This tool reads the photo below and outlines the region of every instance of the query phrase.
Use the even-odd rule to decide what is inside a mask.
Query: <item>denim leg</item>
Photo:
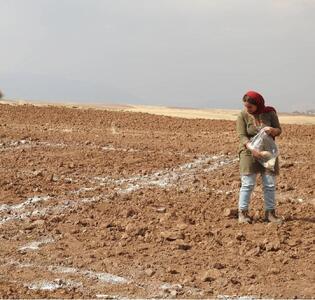
[[[249,203],[251,194],[255,186],[256,182],[256,174],[252,174],[248,175],[242,175],[241,177],[241,181],[242,185],[240,190],[239,199],[239,210],[248,210]]]
[[[262,174],[263,188],[264,194],[265,210],[273,210],[275,207],[275,177],[274,175],[266,174]]]

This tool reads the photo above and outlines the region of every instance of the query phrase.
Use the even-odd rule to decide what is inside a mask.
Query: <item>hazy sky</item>
[[[303,110],[315,108],[315,93],[311,91],[315,84],[315,0],[32,0],[0,0],[0,87],[8,98],[18,98],[86,102],[120,103],[219,108],[241,108],[240,100],[247,89],[255,89],[263,94],[267,103],[275,106],[281,111]]]

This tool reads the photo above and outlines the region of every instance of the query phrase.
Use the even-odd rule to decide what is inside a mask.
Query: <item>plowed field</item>
[[[240,181],[238,169],[238,139],[233,121],[176,118],[143,113],[26,105],[16,106],[1,104],[0,112],[0,298],[153,298],[204,298],[242,296],[284,298],[310,298],[315,296],[314,236],[314,181],[315,125],[283,125],[283,133],[277,140],[281,154],[280,160],[281,170],[277,185],[277,213],[285,219],[282,225],[267,224],[263,220],[264,212],[261,185],[257,186],[252,198],[251,213],[256,222],[249,225],[239,225],[232,209],[237,208]]]

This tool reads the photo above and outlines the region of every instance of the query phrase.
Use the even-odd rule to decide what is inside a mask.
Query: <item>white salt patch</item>
[[[115,275],[109,273],[97,272],[86,270],[81,270],[76,268],[68,267],[54,266],[50,266],[49,265],[48,270],[57,273],[61,273],[80,274],[86,276],[90,278],[96,279],[102,282],[105,282],[111,284],[124,284],[129,283],[129,280],[125,278]]]
[[[54,266],[50,266],[49,265],[48,270],[51,271],[58,273],[77,273],[78,271],[78,269],[72,267],[68,267]]]
[[[139,150],[130,148],[126,149],[128,148],[116,148],[111,145],[107,145],[109,146],[103,146],[101,149],[105,151],[114,151],[129,152],[139,152]]]
[[[10,261],[6,264],[16,266],[22,268],[37,268],[47,270],[54,273],[71,274],[80,275],[85,276],[89,278],[95,279],[101,282],[111,284],[126,284],[131,281],[126,278],[108,273],[89,271],[91,270],[84,270],[71,267],[57,266],[46,266],[31,264],[25,264],[14,261]],[[36,283],[38,287],[45,286],[52,286],[49,284],[53,283],[53,286],[60,285],[62,284],[63,286],[68,283],[61,279],[57,279],[51,282],[43,281]]]
[[[227,300],[255,300],[260,298],[257,296],[236,296],[222,295],[218,295],[217,297],[218,299]]]
[[[26,244],[26,245],[19,248],[20,251],[31,250],[38,250],[41,246],[47,244],[52,243],[55,241],[51,238],[47,238],[39,241],[34,241],[30,243]]]
[[[11,260],[9,260],[4,263],[3,263],[5,260],[2,261],[2,265],[5,266],[15,266],[21,268],[28,268],[26,267],[32,268],[33,266],[33,264],[27,263],[21,263],[18,261],[10,259]]]
[[[121,189],[119,189],[119,192],[123,194],[128,194],[133,192],[141,188],[141,186],[137,184],[134,185],[130,184],[129,184],[127,188]]]
[[[123,297],[114,295],[98,294],[94,295],[97,297],[95,298],[108,299],[124,299]]]
[[[114,179],[108,176],[104,177],[94,177],[94,180],[90,180],[92,184],[98,182],[99,186],[116,185],[115,191],[121,194],[128,194],[149,186],[157,186],[161,188],[167,188],[172,186],[178,184],[180,180],[192,180],[194,175],[195,174],[201,172],[210,172],[216,169],[232,163],[237,160],[222,156],[202,156],[191,162],[180,165],[177,167],[158,171],[148,175],[140,175],[132,176],[128,178]]]
[[[63,147],[68,146],[64,143],[58,143],[42,142],[38,142],[37,141],[36,146],[38,145],[42,145],[52,147]]]
[[[164,283],[166,284],[162,284],[160,287],[160,289],[165,290],[180,290],[184,287],[182,285],[178,284],[174,284]]]
[[[36,217],[44,216],[48,210],[48,208],[45,208],[41,210],[36,210],[32,212],[30,211],[22,213],[20,212],[16,213],[13,215],[5,216],[0,218],[0,225],[10,221],[19,221],[27,219],[33,216],[33,217],[37,216]]]
[[[98,273],[90,271],[89,271],[82,273],[84,274],[91,278],[94,278],[100,281],[112,284],[125,284],[129,282],[128,280],[122,277],[114,275],[107,273]]]
[[[48,196],[36,196],[29,198],[25,201],[19,204],[14,205],[4,204],[0,206],[0,212],[3,211],[17,211],[23,209],[28,206],[32,205],[36,203],[46,201],[50,199],[50,197]]]
[[[91,203],[99,201],[101,198],[100,196],[94,196],[96,197],[84,198],[77,201],[77,205],[79,203]]]
[[[166,188],[175,184],[180,180],[191,180],[194,174],[199,171],[208,172],[212,171],[216,169],[225,165],[233,163],[235,160],[222,157],[202,157],[197,159],[192,162],[184,164],[170,170],[169,169],[156,172],[150,175],[136,176],[131,177],[123,179],[115,180],[111,179],[107,177],[101,178],[99,177],[94,179],[100,179],[103,183],[107,181],[110,185],[110,183],[121,186],[116,188],[116,191],[123,194],[130,193],[148,186],[157,186],[161,188]],[[213,160],[223,159],[218,162],[214,161],[212,165],[208,166],[209,162],[213,161]],[[123,187],[120,185],[127,183],[127,187]],[[206,166],[206,169],[201,167]]]
[[[0,217],[0,225],[10,221],[21,221],[27,219],[31,217],[43,217],[47,215],[55,215],[63,212],[68,209],[79,207],[83,203],[92,203],[100,200],[102,196],[95,196],[97,197],[86,198],[78,200],[72,201],[66,201],[62,204],[57,205],[53,206],[48,206],[41,209],[37,209],[32,211],[17,211],[12,214],[6,216]]]
[[[44,290],[53,291],[57,289],[61,288],[63,287],[59,284],[55,282],[43,281],[35,283],[34,283],[27,285],[28,288],[32,290]]]
[[[44,280],[25,285],[25,286],[32,290],[40,290],[53,291],[62,288],[66,288],[81,287],[82,285],[82,283],[80,283],[72,281],[60,279],[55,279],[57,280],[49,281]]]
[[[104,177],[95,177],[90,182],[99,186],[113,185],[115,186],[114,190],[120,194],[128,194],[149,186],[156,186],[164,189],[176,185],[185,184],[192,181],[195,175],[204,172],[210,172],[216,169],[232,163],[237,159],[232,159],[222,155],[223,156],[202,156],[188,163],[183,164],[173,168],[161,170],[149,175],[140,175],[132,176],[128,178],[114,179],[108,176]],[[51,215],[60,213],[67,209],[75,208],[85,203],[90,203],[105,200],[108,198],[104,195],[100,194],[100,195],[88,198],[79,199],[74,201],[64,201],[64,203],[60,205],[44,207],[45,208],[34,210],[25,210],[29,206],[33,206],[40,202],[46,201],[51,198],[48,196],[36,196],[32,198],[28,198],[25,202],[15,205],[4,204],[0,206],[0,212],[9,212],[11,213],[0,218],[0,225],[9,221],[18,220],[23,220],[32,216],[39,217],[49,214]],[[97,189],[97,186],[89,188],[85,187],[70,193],[74,194],[78,194],[81,192],[93,190]]]
[[[84,187],[82,188],[81,188],[77,190],[70,192],[72,194],[78,194],[83,193],[88,191],[92,191],[96,189],[97,188],[91,188],[93,187],[87,188],[88,187]]]
[[[12,141],[8,144],[7,145],[3,144],[0,144],[0,146],[5,147],[1,149],[0,148],[0,152],[1,152],[18,149],[29,149],[35,147],[41,146],[41,145],[53,147],[63,147],[66,145],[62,143],[53,143],[45,142],[33,141],[25,140],[21,140],[19,141]]]

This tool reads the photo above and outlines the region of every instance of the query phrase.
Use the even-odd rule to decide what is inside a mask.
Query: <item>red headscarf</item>
[[[252,99],[254,100],[256,107],[257,105],[257,110],[252,114],[257,115],[264,113],[267,113],[272,111],[276,112],[275,108],[270,106],[265,106],[265,102],[263,96],[258,93],[254,91],[249,91],[244,95],[246,95]]]

